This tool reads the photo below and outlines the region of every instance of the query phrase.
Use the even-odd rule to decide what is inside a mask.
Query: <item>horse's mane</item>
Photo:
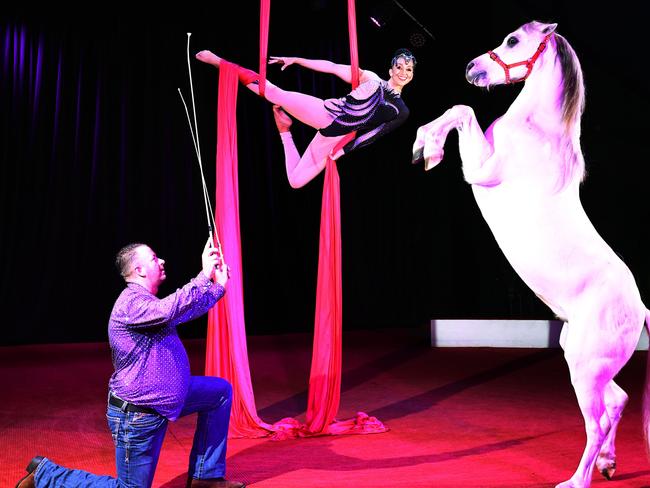
[[[554,34],[557,56],[561,64],[563,83],[562,110],[562,121],[564,125],[566,138],[565,152],[565,165],[559,186],[563,187],[575,178],[582,182],[585,176],[585,166],[580,144],[580,124],[585,102],[585,91],[582,72],[580,63],[574,50],[563,36],[556,33]]]
[[[557,55],[560,61],[562,69],[563,82],[562,118],[568,132],[572,130],[575,123],[579,124],[584,108],[584,103],[585,99],[583,78],[580,63],[574,51],[564,37],[556,33],[555,35]]]

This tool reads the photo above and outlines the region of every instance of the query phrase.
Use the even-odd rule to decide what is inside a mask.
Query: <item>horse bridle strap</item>
[[[491,59],[499,64],[504,70],[506,79],[505,82],[507,84],[525,81],[531,73],[534,64],[546,47],[548,41],[553,34],[554,33],[549,33],[539,45],[533,56],[527,60],[509,64],[504,63],[494,51],[487,51]],[[526,74],[522,78],[515,80],[511,80],[509,70],[522,65],[526,66],[527,70]]]

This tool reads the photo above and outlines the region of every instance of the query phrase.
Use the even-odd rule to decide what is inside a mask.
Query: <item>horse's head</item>
[[[466,77],[469,82],[480,87],[488,88],[492,86],[526,80],[530,76],[541,82],[534,82],[520,92],[516,112],[519,116],[527,109],[531,111],[545,111],[545,117],[539,117],[547,123],[540,129],[548,133],[553,132],[561,135],[562,169],[558,177],[559,187],[563,188],[569,182],[577,178],[580,182],[584,177],[584,162],[580,146],[580,121],[584,107],[584,86],[580,63],[575,52],[563,36],[555,32],[557,25],[532,21],[506,36],[502,44],[496,48],[474,59],[466,67]]]
[[[466,72],[467,81],[479,87],[485,87],[525,80],[531,72],[536,61],[546,47],[548,40],[556,28],[558,24],[548,24],[532,21],[506,36],[502,44],[496,48],[474,59],[467,65]]]

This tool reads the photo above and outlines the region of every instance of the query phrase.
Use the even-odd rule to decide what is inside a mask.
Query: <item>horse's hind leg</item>
[[[571,374],[571,379],[582,415],[584,419],[587,441],[583,454],[578,467],[571,479],[563,483],[558,484],[556,488],[582,488],[589,487],[591,482],[591,475],[597,457],[611,426],[605,407],[603,376],[609,376],[612,368],[608,361],[598,358],[582,358],[582,360],[568,355],[567,360]]]
[[[617,428],[628,400],[628,396],[624,390],[612,380],[606,386],[604,390],[604,400],[608,418],[610,423],[610,427],[596,461],[596,466],[598,470],[603,476],[609,480],[613,478],[616,468],[616,463],[615,444]],[[560,345],[564,350],[569,329],[565,322],[560,338]],[[607,425],[600,425],[605,429]]]
[[[612,426],[606,407],[606,391],[613,379],[628,358],[617,357],[607,346],[607,341],[603,340],[595,329],[602,326],[597,320],[583,321],[573,321],[569,324],[565,347],[565,357],[570,370],[571,380],[585,424],[587,443],[578,467],[571,479],[558,485],[559,488],[585,488],[590,486],[594,465]]]
[[[596,462],[596,466],[599,472],[610,481],[615,473],[616,467],[615,441],[617,428],[623,412],[628,400],[628,395],[614,381],[610,381],[605,389],[605,405],[611,426],[599,454]]]
[[[587,440],[584,452],[577,469],[571,479],[556,486],[563,488],[586,488],[590,486],[593,469],[601,450],[607,451],[614,446],[615,430],[626,400],[626,395],[612,380],[627,361],[634,351],[640,330],[634,307],[627,306],[624,300],[612,302],[611,296],[609,301],[602,300],[591,312],[583,314],[581,318],[571,320],[566,328],[564,342],[565,358],[569,367],[571,379],[584,420]],[[605,444],[611,432],[610,445]],[[591,304],[598,303],[595,299]]]

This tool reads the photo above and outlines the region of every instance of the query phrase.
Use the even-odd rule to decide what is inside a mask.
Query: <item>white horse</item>
[[[628,396],[613,380],[635,350],[644,322],[650,329],[650,314],[643,303],[631,272],[596,231],[583,209],[579,196],[579,187],[584,175],[584,162],[580,144],[580,124],[584,103],[584,90],[581,68],[575,53],[565,38],[555,32],[557,24],[545,24],[532,21],[508,35],[500,46],[474,59],[465,69],[468,82],[483,88],[525,80],[525,85],[508,110],[483,133],[471,108],[467,106],[454,106],[437,119],[419,129],[413,149],[415,163],[423,158],[427,171],[441,161],[446,137],[453,128],[457,130],[464,178],[471,186],[477,203],[499,246],[519,276],[553,312],[565,322],[560,339],[585,424],[587,443],[577,469],[571,478],[556,487],[590,487],[594,465],[608,480],[615,472],[615,433]],[[648,409],[644,401],[644,433],[648,439]]]

